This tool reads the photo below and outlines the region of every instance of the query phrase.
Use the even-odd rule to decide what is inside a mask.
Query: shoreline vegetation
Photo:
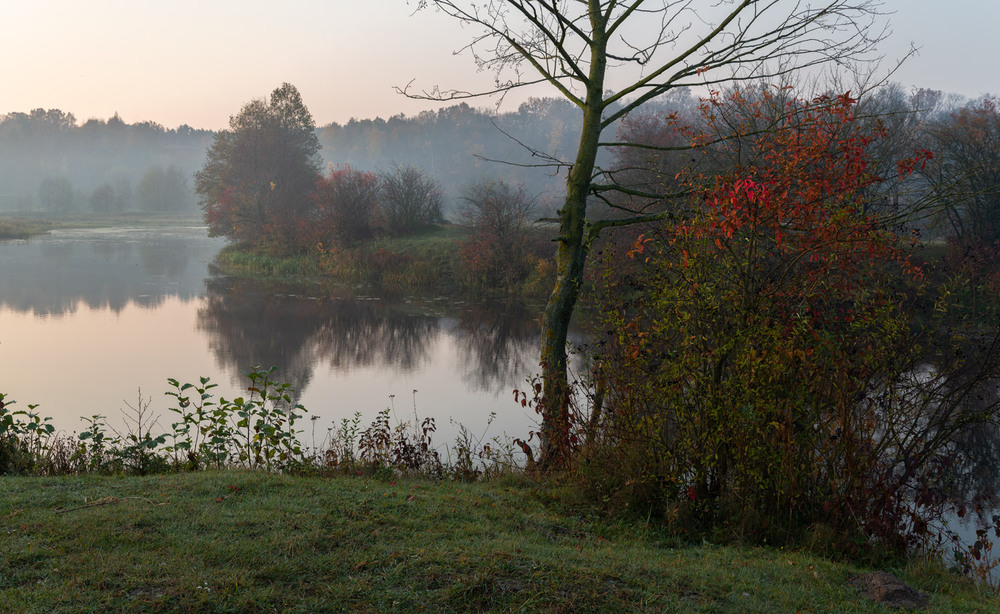
[[[847,583],[849,577],[867,570],[855,564],[834,561],[803,551],[754,546],[724,546],[686,541],[638,520],[607,520],[563,489],[512,474],[483,484],[388,475],[313,477],[238,470],[139,476],[0,477],[0,521],[5,555],[0,560],[0,610],[24,612],[179,612],[183,611],[298,612],[462,611],[743,612],[885,612],[887,607],[872,602]],[[918,560],[889,570],[930,597],[930,613],[983,613],[1000,610],[1000,598],[933,563]]]
[[[37,220],[21,218],[0,218],[0,240],[23,240],[31,237],[48,233],[55,226],[52,222],[45,220]]]
[[[319,245],[305,254],[271,255],[241,243],[229,244],[221,250],[214,263],[223,273],[279,279],[313,278],[332,283],[364,286],[388,295],[427,293],[513,298],[529,302],[545,301],[554,273],[554,262],[539,258],[530,261],[530,270],[525,277],[509,286],[490,286],[471,279],[461,253],[464,244],[473,237],[473,230],[466,226],[445,223],[432,225],[407,235],[376,238],[345,247]]]
[[[852,586],[850,579],[873,568],[889,571],[929,597],[931,613],[984,613],[1000,609],[1000,598],[989,585],[962,576],[926,555],[903,557],[876,549],[854,558],[836,555],[822,527],[785,547],[761,545],[704,532],[694,532],[631,514],[612,514],[574,485],[571,475],[540,473],[519,466],[511,443],[496,438],[485,444],[466,434],[449,447],[432,442],[434,421],[391,423],[388,409],[365,428],[358,415],[333,429],[318,447],[302,442],[308,414],[291,400],[291,389],[270,379],[272,371],[251,372],[247,398],[216,400],[208,377],[193,385],[169,380],[177,422],[163,434],[142,398],[123,411],[129,428],[122,433],[109,428],[99,415],[76,438],[57,433],[46,418],[0,395],[0,475],[0,512],[5,556],[0,559],[0,611],[36,612],[227,611],[254,612],[502,611],[701,612],[886,612]]]
[[[457,225],[443,224],[429,227],[418,233],[404,236],[374,239],[358,243],[350,247],[335,247],[319,244],[307,253],[292,255],[272,255],[255,250],[245,244],[229,244],[220,251],[215,263],[224,273],[272,278],[293,277],[314,277],[337,283],[368,285],[390,293],[407,293],[423,290],[457,290],[459,282],[456,264],[460,243],[470,235],[468,229]]]

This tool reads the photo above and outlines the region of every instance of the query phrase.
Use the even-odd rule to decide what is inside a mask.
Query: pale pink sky
[[[154,121],[171,128],[185,123],[197,128],[220,129],[250,98],[263,97],[285,80],[297,86],[318,124],[402,113],[413,115],[428,106],[395,94],[391,88],[414,79],[423,86],[438,84],[470,88],[491,83],[488,75],[478,74],[470,57],[452,55],[471,35],[456,22],[430,10],[413,14],[414,0],[212,0],[90,0],[0,0],[0,113],[53,107],[74,113],[79,121],[119,113],[126,122]],[[993,0],[884,0],[894,32],[882,47],[888,60],[904,55],[911,41],[924,48],[894,76],[905,87],[929,87],[972,97],[985,93],[1000,94],[1000,37],[994,32],[1000,21],[1000,2]]]

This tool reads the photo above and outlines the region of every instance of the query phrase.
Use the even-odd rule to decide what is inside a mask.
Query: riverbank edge
[[[41,220],[33,220],[22,218],[0,218],[0,240],[25,240],[32,237],[46,234],[52,230],[54,226],[52,222]]]
[[[222,249],[214,263],[223,274],[283,280],[291,278],[314,278],[328,283],[363,286],[388,295],[404,295],[418,293],[433,293],[456,296],[462,295],[536,303],[547,298],[554,274],[554,266],[539,263],[516,288],[485,287],[471,281],[461,255],[462,244],[472,236],[472,228],[455,224],[436,224],[404,236],[375,238],[345,247],[318,245],[307,253],[294,255],[275,255],[261,252],[243,244],[230,244]]]
[[[204,220],[200,215],[189,212],[172,214],[155,214],[133,213],[98,214],[33,215],[29,214],[4,216],[0,214],[0,240],[22,240],[49,233],[53,230],[85,228],[90,229],[108,228],[122,226],[155,227],[192,226],[204,226]]]
[[[350,476],[318,478],[233,470],[137,477],[0,477],[0,528],[5,556],[0,558],[0,611],[37,612],[221,611],[266,612],[400,611],[805,612],[885,612],[885,608],[866,599],[846,582],[851,575],[868,570],[808,553],[773,548],[690,545],[640,521],[608,520],[586,505],[565,500],[564,490],[516,476],[476,484],[418,478]],[[1000,611],[1000,598],[928,562],[888,570],[930,596],[930,613]]]
[[[389,294],[407,294],[420,291],[453,294],[460,290],[459,253],[461,242],[468,237],[468,229],[453,225],[438,225],[408,236],[367,240],[347,247],[319,245],[306,253],[289,255],[273,254],[262,252],[244,244],[229,244],[220,251],[213,264],[225,274],[269,279],[312,278],[328,283],[364,286]]]

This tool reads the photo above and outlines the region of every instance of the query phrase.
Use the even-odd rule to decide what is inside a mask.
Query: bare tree
[[[412,166],[399,166],[391,171],[384,171],[379,174],[379,183],[378,187],[380,203],[375,212],[375,222],[382,232],[391,235],[405,234],[419,229],[424,226],[442,221],[442,198],[440,186],[422,170]]]
[[[929,146],[937,155],[936,163],[922,172],[924,182],[932,191],[947,193],[949,197],[946,205],[940,213],[958,244],[971,248],[996,250],[1000,245],[1000,101],[990,96],[967,104],[950,113],[942,113],[927,125]]]
[[[526,193],[522,185],[514,185],[501,180],[482,180],[472,184],[465,190],[460,211],[461,220],[470,226],[487,233],[501,243],[513,245],[521,250],[533,223],[532,217],[536,206],[536,199]]]
[[[586,260],[593,239],[605,228],[661,218],[669,213],[641,213],[604,220],[588,218],[587,203],[592,196],[605,199],[610,190],[620,190],[596,164],[598,148],[630,144],[603,141],[602,134],[617,121],[657,97],[684,86],[714,87],[725,83],[781,77],[795,70],[833,63],[848,65],[873,60],[872,52],[886,31],[877,27],[880,19],[879,4],[872,0],[823,0],[812,3],[798,0],[419,0],[418,8],[433,7],[471,27],[472,40],[463,50],[470,52],[481,70],[494,71],[497,85],[489,91],[471,92],[436,88],[418,93],[408,86],[400,91],[409,96],[441,101],[504,93],[523,86],[546,82],[578,107],[582,115],[579,143],[574,160],[546,159],[546,164],[568,169],[565,203],[558,215],[557,279],[543,317],[541,363],[543,372],[541,465],[555,467],[568,460],[571,421],[566,346],[569,323],[579,295]]]
[[[534,229],[534,212],[536,208],[536,198],[527,194],[521,185],[510,184],[501,180],[482,180],[470,185],[465,191],[459,211],[461,221],[472,228],[473,236],[470,241],[476,264],[470,267],[477,278],[475,283],[485,287],[510,289],[525,280],[532,265],[531,246]],[[463,247],[463,260],[468,251]]]
[[[347,165],[335,168],[331,167],[327,176],[321,177],[317,183],[313,198],[314,210],[312,219],[339,245],[347,245],[371,235],[374,214],[378,201],[378,178],[374,173],[356,170]]]

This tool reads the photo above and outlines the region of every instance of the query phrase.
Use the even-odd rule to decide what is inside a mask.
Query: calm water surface
[[[80,430],[83,416],[105,414],[111,423],[120,425],[122,408],[136,404],[139,388],[150,399],[165,431],[170,425],[166,378],[195,382],[203,375],[220,384],[216,395],[231,398],[242,393],[242,374],[255,366],[277,366],[276,378],[291,383],[316,423],[305,423],[304,443],[309,444],[313,425],[320,441],[328,426],[360,411],[365,424],[379,411],[392,405],[399,420],[411,418],[414,412],[437,419],[437,442],[451,442],[457,430],[451,421],[463,424],[478,435],[486,430],[491,414],[496,414],[487,435],[523,436],[534,427],[535,417],[513,402],[512,389],[522,387],[537,365],[538,328],[531,313],[511,308],[485,309],[440,298],[387,300],[350,287],[333,293],[309,284],[282,285],[221,276],[210,264],[224,242],[207,237],[203,227],[60,230],[31,240],[0,243],[0,389],[24,408],[32,402],[63,431]]]

